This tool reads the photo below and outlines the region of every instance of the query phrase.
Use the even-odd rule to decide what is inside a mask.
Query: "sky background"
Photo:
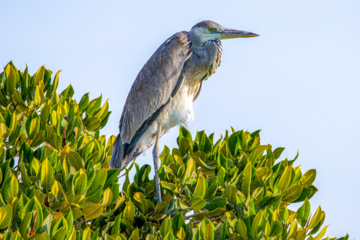
[[[217,72],[203,84],[202,92],[194,104],[195,120],[188,125],[194,137],[197,130],[205,130],[208,134],[215,132],[217,137],[232,125],[235,129],[253,131],[261,129],[261,143],[286,148],[283,157],[293,158],[300,151],[296,165],[301,165],[303,172],[313,168],[317,170],[315,186],[320,190],[310,201],[314,213],[319,204],[326,213],[325,224],[331,224],[327,232],[330,237],[342,237],[348,232],[351,239],[360,239],[359,223],[360,207],[359,153],[360,145],[359,81],[360,45],[360,2],[355,0],[319,0],[285,1],[277,0],[241,1],[237,0],[207,1],[76,1],[5,1],[1,2],[0,27],[0,65],[5,66],[10,59],[22,71],[27,63],[31,75],[42,65],[53,71],[61,70],[59,87],[61,91],[71,83],[75,90],[75,96],[78,100],[88,91],[92,100],[102,93],[104,100],[109,99],[111,114],[108,124],[101,132],[108,136],[118,133],[118,123],[127,94],[139,70],[160,44],[177,31],[188,30],[199,21],[210,19],[226,27],[251,31],[261,35],[257,38],[223,40],[223,60]],[[178,128],[174,128],[161,139],[160,145],[175,147]],[[136,162],[152,164],[151,151],[145,156],[140,156]]]

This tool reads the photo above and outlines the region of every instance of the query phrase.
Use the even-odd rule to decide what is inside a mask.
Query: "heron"
[[[158,173],[159,151],[159,140],[161,136],[174,126],[194,121],[193,102],[198,98],[203,81],[207,80],[215,71],[220,64],[222,56],[222,49],[221,40],[235,38],[247,38],[260,36],[251,32],[225,28],[214,21],[207,20],[195,24],[189,32],[185,31],[177,32],[165,41],[155,52],[145,64],[138,74],[130,90],[125,103],[119,124],[119,133],[114,142],[112,156],[110,162],[110,167],[122,169],[138,156],[154,144],[152,155],[154,164],[157,202],[161,202],[161,196],[160,181]]]

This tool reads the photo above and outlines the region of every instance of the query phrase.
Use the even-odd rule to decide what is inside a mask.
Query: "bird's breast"
[[[215,73],[216,69],[220,66],[222,55],[222,49],[221,42],[215,38],[214,40],[210,40],[206,42],[203,46],[199,47],[195,47],[192,49],[193,53],[187,66],[188,70],[186,74],[187,76],[187,83],[195,85],[209,78],[213,74]]]
[[[162,135],[168,131],[168,130],[177,125],[184,124],[194,120],[193,106],[192,105],[194,97],[192,89],[187,85],[183,85],[175,96],[171,99],[169,103],[163,110],[157,118],[146,131],[139,140],[138,147],[138,152],[143,152],[151,146],[154,142],[158,131],[161,125],[161,131],[160,135]]]
[[[194,120],[193,105],[193,100],[194,96],[191,91],[190,86],[183,85],[180,89],[178,93],[171,99],[168,105],[162,112],[157,120],[157,123],[162,126],[164,132],[177,125],[183,124]]]

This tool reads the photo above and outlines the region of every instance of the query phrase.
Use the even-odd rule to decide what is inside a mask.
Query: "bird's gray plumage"
[[[251,36],[252,33],[225,29],[220,25],[211,21],[204,21],[195,25],[190,32],[178,32],[165,41],[150,58],[141,70],[133,83],[125,104],[119,125],[119,134],[116,139],[114,145],[114,149],[110,163],[111,167],[116,168],[122,168],[154,143],[158,129],[161,129],[160,136],[170,128],[185,121],[192,117],[192,105],[188,103],[189,99],[193,102],[198,97],[201,87],[202,82],[212,75],[220,64],[221,60],[222,49],[220,40],[222,36],[233,34],[235,38],[237,35]]]

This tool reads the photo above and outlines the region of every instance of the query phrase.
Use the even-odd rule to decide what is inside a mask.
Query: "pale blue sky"
[[[318,173],[315,185],[321,190],[310,200],[314,212],[319,203],[326,214],[325,224],[331,224],[327,231],[330,236],[342,236],[349,232],[351,239],[360,238],[359,225],[359,185],[360,115],[359,111],[360,95],[359,71],[360,55],[360,2],[355,0],[302,0],[220,1],[202,1],[131,1],[3,1],[1,5],[0,24],[1,29],[0,46],[0,63],[3,67],[10,60],[23,70],[27,63],[32,74],[43,64],[53,71],[61,69],[59,91],[71,83],[75,90],[77,100],[88,91],[93,99],[102,92],[104,99],[109,98],[110,108],[113,112],[107,126],[103,132],[109,136],[118,132],[117,126],[125,99],[132,83],[141,67],[163,41],[177,31],[189,29],[200,20],[212,19],[226,27],[250,31],[260,34],[260,38],[227,40],[223,42],[223,61],[216,74],[204,83],[200,96],[194,105],[195,119],[189,126],[192,133],[205,129],[207,133],[216,132],[218,136],[231,126],[251,131],[262,129],[262,142],[285,147],[284,157],[292,158],[300,149],[300,156],[297,163],[305,171],[312,168],[316,168]],[[173,148],[176,144],[177,129],[173,129],[161,139],[161,145],[166,144]],[[147,162],[152,165],[151,154],[139,157],[137,162],[141,164]]]

